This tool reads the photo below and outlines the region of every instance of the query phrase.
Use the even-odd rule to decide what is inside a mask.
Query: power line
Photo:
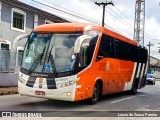
[[[39,2],[35,0],[30,0],[32,1],[42,5],[50,8],[58,11],[66,14],[75,18],[79,18],[79,19],[87,21],[101,25],[100,24],[101,22],[92,18],[89,18],[89,17],[75,12],[70,10],[57,5],[50,2],[46,0],[42,0],[45,1],[46,1],[46,2],[51,4],[60,8],[62,8],[62,9],[59,9],[46,4]],[[105,24],[106,27],[114,31],[115,32],[117,32],[123,35],[125,35],[123,33],[116,29],[107,24]],[[77,21],[70,20],[67,18],[64,18],[69,20],[70,21],[75,22]],[[117,19],[119,18],[114,17]],[[123,24],[125,23],[122,21],[120,21],[124,23]],[[63,8],[64,10],[62,10]]]
[[[55,8],[49,5],[47,5],[43,3],[39,2],[35,0],[30,0],[32,1],[47,7],[58,11],[69,15],[72,16],[76,17],[77,18],[84,19],[82,20],[87,20],[88,22],[89,19],[76,15],[62,10],[57,8]]]
[[[124,22],[121,20],[119,20],[119,18],[115,16],[111,13],[107,11],[110,15],[117,19],[122,23],[126,25],[127,27],[131,28],[132,31],[133,29],[132,27],[128,25]],[[95,2],[93,0],[90,1]],[[131,33],[128,34],[129,36],[130,34]],[[128,33],[128,31],[126,32]],[[103,23],[103,22],[102,21],[102,23]],[[135,31],[133,31],[133,32],[134,32]]]
[[[117,11],[120,11],[118,12],[126,18],[126,19],[132,23],[134,23],[130,20],[129,19],[126,15],[125,15],[115,6],[114,6]],[[145,31],[146,36],[151,37],[149,38],[153,38],[153,36],[152,36],[146,32]],[[134,26],[134,25],[133,24],[133,26]]]
[[[56,10],[69,15],[73,17],[74,17],[84,20],[92,22],[98,24],[100,24],[100,21],[90,18],[86,16],[82,15],[78,13],[76,13],[76,15],[65,11],[57,8],[55,8],[49,5],[47,5],[43,3],[39,2],[35,0],[30,0],[32,1],[42,5],[46,7],[48,7],[52,9]],[[106,24],[105,24],[108,28],[112,30],[121,34],[123,34],[121,32],[114,28]],[[52,4],[51,2],[50,4]],[[72,10],[72,12],[73,12],[73,11]],[[80,16],[79,17],[79,15],[80,15]],[[82,18],[82,16],[83,16],[83,17]]]
[[[124,15],[116,6],[114,6],[117,11],[119,11],[119,13],[121,13],[127,20],[133,24],[134,23],[130,20],[129,19],[129,18]],[[149,38],[153,38],[153,36],[152,36],[146,32],[145,31],[145,35],[149,37]],[[130,25],[131,25],[131,24],[130,23]],[[133,26],[134,28],[134,25]]]
[[[124,15],[116,6],[114,6],[117,11],[119,11],[119,13],[125,17],[129,22],[126,21],[128,24],[134,27],[134,25],[132,25],[134,23],[130,20],[129,19],[129,18]],[[146,32],[144,32],[146,36],[150,37],[148,38],[153,38],[153,36],[152,36]],[[118,13],[115,12],[110,8],[112,11],[120,17]],[[131,22],[132,24],[128,23]]]
[[[117,16],[116,16],[115,16],[111,13],[108,11],[107,12],[112,16],[121,21],[118,17],[116,17],[119,16],[121,19],[122,17],[121,16],[109,7],[108,7],[115,15],[116,13]],[[131,28],[133,29],[131,26],[135,27],[133,26],[135,25],[133,25],[128,22],[127,21],[128,25],[125,24],[127,23],[124,23],[122,20],[123,24],[124,24],[127,26]],[[94,2],[94,0],[90,0],[90,1]],[[129,20],[127,17],[126,18]],[[125,16],[124,14],[123,16]],[[114,5],[114,7],[115,7],[115,6]],[[118,9],[117,8],[117,10],[118,10]],[[119,11],[120,11],[120,10],[119,9]]]
[[[120,19],[112,14],[108,10],[108,13],[115,18],[122,22],[124,24],[132,29],[134,29],[132,27],[134,27],[133,22],[131,20],[129,20],[129,18],[125,15],[115,6],[114,7],[121,15],[124,16],[128,21],[127,21],[125,19],[126,23],[123,22],[122,20],[119,20]],[[123,18],[117,13],[112,9],[110,7],[108,7],[112,12],[121,18]],[[144,32],[146,36],[147,36],[148,38],[155,38],[148,33],[146,32]],[[90,1],[95,2],[95,0],[90,0]],[[129,23],[129,22],[131,22]],[[126,24],[126,23],[128,23]],[[133,26],[131,27],[131,26]],[[128,25],[127,25],[128,24]]]
[[[103,10],[102,21],[102,26],[104,27],[105,12],[106,11],[105,8],[106,6],[110,5],[114,6],[115,5],[111,2],[107,2],[107,0],[105,3],[103,2],[98,3],[96,0],[95,4],[99,6],[103,5],[101,6],[103,6]]]
[[[86,16],[73,11],[65,8],[57,5],[46,0],[42,0],[44,1],[58,7],[73,13],[77,15],[77,14],[85,18],[87,17],[87,18],[91,20],[89,21],[94,21],[94,23],[97,23],[100,22],[96,20],[88,17]],[[67,13],[68,15],[68,12]]]
[[[130,22],[133,23],[131,25],[135,26],[133,24],[135,23],[133,22],[125,15],[115,6],[113,7],[123,16]]]
[[[126,24],[127,26],[131,27],[131,28],[134,27],[134,25],[130,23],[127,20],[124,20],[126,23],[123,23],[123,24]],[[123,18],[117,13],[109,7],[108,7],[113,13],[116,14],[118,17],[116,17],[118,19],[118,17],[120,18]],[[111,15],[114,16],[110,13]],[[114,6],[115,7],[115,6]],[[127,24],[126,23],[127,23]]]
[[[68,12],[65,11],[51,6],[37,1],[35,0],[30,0],[32,1],[47,7],[58,11],[69,15],[73,17],[74,17],[84,20],[92,22],[97,24],[99,21],[93,19],[85,16],[83,15],[81,15],[77,13],[75,14]]]
[[[132,29],[133,29],[131,25],[127,24],[116,16],[115,17],[112,13],[108,12],[109,14],[115,18],[128,27]],[[109,7],[108,8],[111,10]],[[115,13],[113,10],[112,11]],[[119,14],[118,16],[120,17]]]

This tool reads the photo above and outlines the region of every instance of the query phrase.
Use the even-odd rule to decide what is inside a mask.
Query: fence
[[[14,72],[18,72],[18,69],[17,69],[20,65],[21,67],[22,57],[23,52],[13,52],[6,50],[0,50],[0,72],[9,72],[7,73]]]

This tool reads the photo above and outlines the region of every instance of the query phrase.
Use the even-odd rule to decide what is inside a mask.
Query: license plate
[[[43,91],[35,91],[36,96],[37,95],[41,95],[44,96],[45,94],[45,92]]]

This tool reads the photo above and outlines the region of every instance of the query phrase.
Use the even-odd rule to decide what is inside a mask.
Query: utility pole
[[[150,71],[150,47],[154,45],[149,42],[149,44],[147,45],[149,48],[149,52],[148,50],[149,54],[149,60],[148,58],[149,69]]]
[[[158,53],[160,53],[160,48],[159,50]],[[156,47],[159,49],[160,47]],[[159,42],[158,44],[160,44]]]
[[[109,5],[115,6],[114,5],[112,1],[111,2],[107,2],[107,0],[104,4],[104,2],[98,3],[96,0],[95,4],[99,6],[102,5],[103,6],[103,10],[102,21],[102,25],[104,28],[104,24],[105,14],[105,8],[108,4]]]

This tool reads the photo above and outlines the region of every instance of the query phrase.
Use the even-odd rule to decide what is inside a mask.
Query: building
[[[0,72],[4,72],[13,71],[13,65],[14,61],[11,61],[10,65],[7,63],[9,63],[9,59],[15,55],[11,55],[9,56],[10,53],[8,52],[12,51],[12,47],[13,41],[16,37],[22,34],[29,34],[32,30],[34,28],[39,25],[52,23],[67,22],[69,22],[68,21],[62,18],[49,13],[33,7],[17,0],[0,0],[0,48],[1,52],[0,63]],[[22,52],[23,50],[23,47],[26,41],[24,40],[22,41],[20,41],[18,45],[17,52],[18,50],[20,55]],[[18,59],[16,63],[20,65],[20,63],[21,55],[16,59]]]
[[[47,12],[36,8],[21,2],[17,0],[0,0],[0,86],[2,86],[7,85],[7,86],[15,84],[16,83],[11,83],[16,80],[13,80],[12,82],[12,78],[16,78],[15,74],[12,75],[11,73],[15,73],[15,66],[21,65],[21,62],[24,46],[26,42],[26,39],[19,42],[18,41],[17,51],[15,52],[13,52],[12,47],[14,39],[18,36],[24,34],[29,34],[32,30],[34,28],[39,25],[45,24],[56,23],[65,22],[69,22],[63,18],[60,17]],[[5,73],[10,73],[9,76]],[[9,80],[7,83],[5,82],[8,80]],[[4,81],[2,80],[5,79]]]
[[[153,72],[154,77],[156,78],[160,78],[160,60],[154,57],[150,56],[150,67]]]

